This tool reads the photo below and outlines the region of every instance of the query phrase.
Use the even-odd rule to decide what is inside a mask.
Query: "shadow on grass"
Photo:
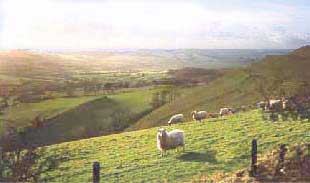
[[[216,157],[215,158],[216,152],[214,151],[209,151],[205,152],[187,152],[183,154],[176,158],[182,161],[186,161],[199,162],[204,162],[215,163],[217,162]]]

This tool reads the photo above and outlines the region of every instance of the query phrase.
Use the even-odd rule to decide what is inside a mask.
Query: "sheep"
[[[271,101],[270,99],[267,106],[266,104],[266,110],[268,109],[274,111],[281,111],[283,108],[283,104],[282,100],[278,99],[274,100],[275,99],[271,99]]]
[[[234,114],[238,112],[239,111],[235,108],[229,108],[229,114]]]
[[[282,100],[282,109],[285,110],[289,108],[290,104],[289,100],[284,98],[282,98],[281,102]]]
[[[168,124],[169,125],[181,122],[183,121],[184,115],[182,114],[177,114],[175,115],[174,115],[169,119]]]
[[[225,115],[232,114],[232,109],[230,108],[221,108],[219,113],[221,117],[222,116]]]
[[[185,151],[185,147],[184,132],[181,130],[176,129],[169,132],[165,131],[167,130],[163,128],[161,128],[158,130],[157,137],[157,147],[161,152],[161,156],[163,156],[166,150],[173,149],[180,147],[183,147],[183,151]]]
[[[266,104],[267,106],[267,102],[263,101],[261,101],[257,103],[257,107],[263,109],[264,111]]]
[[[196,112],[198,111],[194,111],[191,113],[193,120],[201,121],[203,119],[207,118],[207,112],[206,111],[202,111]]]

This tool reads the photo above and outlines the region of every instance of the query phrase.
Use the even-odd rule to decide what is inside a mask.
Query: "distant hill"
[[[308,46],[304,46],[294,51],[289,53],[289,55],[293,55],[301,57],[308,58],[310,57],[310,45],[306,45]]]
[[[188,95],[185,96],[172,103],[167,104],[149,114],[128,129],[130,130],[153,127],[154,126],[165,125],[172,114],[183,113],[187,121],[191,119],[190,113],[194,110],[206,110],[210,112],[216,112],[222,107],[239,107],[242,105],[248,105],[253,104],[259,100],[264,99],[264,91],[271,97],[290,96],[303,92],[310,93],[309,87],[310,85],[310,55],[310,46],[305,46],[286,55],[279,55],[267,56],[263,59],[255,62],[248,67],[247,68],[235,69],[226,73],[221,77],[212,82],[207,86],[189,89]]]
[[[76,71],[100,71],[149,70],[158,70],[179,69],[185,67],[195,67],[211,69],[238,67],[247,65],[256,59],[260,59],[267,55],[280,55],[288,53],[291,50],[279,50],[275,49],[259,50],[246,50],[229,49],[225,50],[211,49],[185,49],[167,50],[156,49],[152,50],[99,50],[77,51],[62,51],[58,50],[54,51],[19,50],[5,51],[0,51],[0,68],[1,74],[6,73],[5,71],[10,71],[11,75],[16,74],[24,76],[27,70],[20,70],[19,66],[23,66],[26,68],[42,70],[43,75],[45,71],[50,74],[58,74]]]

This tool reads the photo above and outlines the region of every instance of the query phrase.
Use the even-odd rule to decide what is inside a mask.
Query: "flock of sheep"
[[[205,111],[194,111],[191,113],[192,119],[196,121],[200,121],[207,118],[208,116],[211,117],[225,116],[226,115],[233,114],[237,111],[235,109],[231,108],[221,108],[218,114],[216,113],[211,113],[209,114]],[[176,114],[171,117],[168,122],[168,125],[170,125],[178,123],[183,122],[184,116],[183,114]]]
[[[161,127],[158,131],[157,136],[157,146],[158,148],[161,152],[161,156],[163,156],[166,150],[173,149],[175,149],[179,147],[183,147],[183,150],[185,150],[185,143],[184,136],[185,138],[184,131],[176,129],[169,132],[165,129]],[[211,117],[223,116],[226,115],[233,114],[235,110],[231,108],[221,108],[218,114],[209,114],[205,111],[194,111],[191,113],[192,119],[196,121],[200,121],[207,118],[208,116]],[[168,125],[170,125],[178,123],[183,122],[184,118],[184,114],[176,114],[171,117],[168,122]]]
[[[249,108],[251,109],[256,108],[261,108],[263,111],[278,112],[295,109],[297,104],[283,97],[284,98],[278,99],[273,99],[266,101],[257,102],[256,105],[242,106],[238,109],[228,108],[221,108],[219,113],[208,113],[205,111],[193,111],[191,114],[192,119],[196,121],[200,121],[209,117],[215,117],[228,115],[233,114],[239,111],[244,111]],[[157,146],[160,151],[162,156],[163,156],[166,150],[173,149],[180,147],[183,147],[183,151],[185,148],[185,142],[184,138],[185,136],[183,131],[176,129],[169,132],[163,128],[159,128],[157,135]],[[184,114],[176,114],[171,117],[168,122],[168,125],[170,125],[178,123],[183,122],[184,118]]]
[[[287,99],[283,98],[279,99],[272,99],[268,101],[262,101],[257,103],[257,106],[266,111],[272,111],[279,112],[285,110],[289,107],[292,107],[293,104]]]

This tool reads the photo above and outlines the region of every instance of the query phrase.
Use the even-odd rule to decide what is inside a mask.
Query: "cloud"
[[[306,10],[298,6],[282,3],[263,0],[259,2],[255,1],[237,0],[219,2],[194,0],[190,1],[171,1],[155,0],[151,1],[133,0],[124,1],[118,0],[110,1],[88,0],[29,0],[25,1],[15,0],[2,0],[2,25],[0,29],[0,48],[74,48],[78,49],[89,48],[270,48],[293,47],[302,42],[307,42],[307,39],[300,39],[294,38],[294,34],[310,32],[305,23],[308,19]]]

